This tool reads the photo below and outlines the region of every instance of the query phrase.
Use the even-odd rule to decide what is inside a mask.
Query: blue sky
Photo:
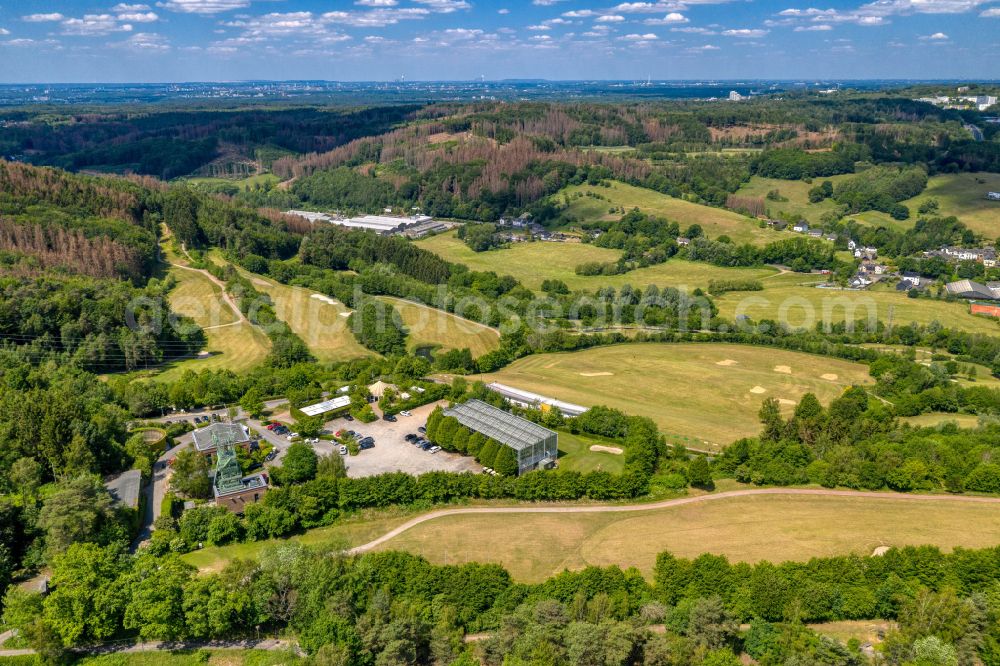
[[[530,78],[571,79],[828,78],[1000,78],[1000,0],[876,0],[870,3],[841,0],[653,0],[623,3],[567,0],[125,0],[0,0],[0,82],[147,82],[255,79],[412,80]]]

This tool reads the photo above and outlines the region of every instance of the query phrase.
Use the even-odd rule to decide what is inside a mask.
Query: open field
[[[645,213],[678,222],[682,231],[692,224],[699,224],[710,239],[726,234],[736,243],[764,244],[778,238],[774,231],[762,229],[753,221],[734,212],[693,203],[648,189],[611,181],[609,187],[588,185],[570,186],[552,196],[557,203],[570,202],[565,213],[580,222],[620,219],[622,213],[609,213],[610,207],[624,207],[627,211],[636,208]],[[588,193],[599,195],[602,199],[585,195]]]
[[[604,405],[652,418],[668,436],[668,441],[681,441],[696,448],[722,448],[739,438],[758,434],[760,427],[756,416],[765,397],[778,398],[790,410],[806,392],[813,392],[825,405],[850,385],[872,383],[866,366],[837,359],[775,349],[729,344],[666,344],[638,343],[610,346],[569,353],[541,354],[523,358],[498,372],[478,377],[585,406]]]
[[[745,315],[754,320],[769,318],[782,321],[794,327],[812,328],[817,321],[841,322],[847,320],[868,319],[872,314],[880,321],[898,324],[916,323],[928,324],[935,320],[948,327],[975,333],[998,334],[997,321],[971,315],[967,304],[922,298],[912,299],[890,287],[858,291],[814,288],[818,276],[787,274],[763,282],[765,290],[756,292],[731,292],[716,298],[720,316],[733,320],[739,315]]]
[[[277,316],[299,335],[320,362],[336,362],[369,356],[374,354],[359,344],[350,330],[347,321],[350,310],[342,304],[326,296],[302,287],[284,285],[265,277],[241,270],[257,290],[270,296]]]
[[[172,309],[180,314],[190,317],[204,330],[207,342],[205,350],[213,354],[206,358],[190,359],[173,363],[155,378],[165,381],[173,380],[186,370],[220,369],[224,368],[239,372],[247,370],[263,361],[270,349],[270,341],[264,333],[247,322],[240,320],[223,296],[223,290],[203,273],[176,265],[170,265],[167,272],[177,280],[177,285],[170,293],[168,298]],[[168,253],[168,260],[177,259]]]
[[[740,196],[765,198],[765,205],[771,216],[776,217],[781,213],[805,219],[812,224],[819,224],[821,216],[825,213],[834,210],[837,206],[831,199],[815,204],[809,203],[808,190],[825,180],[829,180],[835,184],[848,176],[835,176],[827,178],[816,178],[812,184],[799,180],[784,180],[754,176],[735,193]],[[766,195],[773,190],[778,190],[781,196],[789,200],[784,202],[767,200]]]
[[[560,279],[572,290],[596,290],[604,286],[620,287],[626,283],[639,288],[649,285],[706,288],[711,279],[757,279],[775,274],[777,270],[770,268],[726,268],[705,263],[673,259],[661,264],[613,276],[581,276],[575,274],[575,266],[588,262],[610,262],[618,259],[620,252],[587,244],[542,242],[518,243],[509,248],[477,253],[472,250],[452,232],[417,241],[418,245],[439,255],[450,262],[464,264],[474,271],[493,271],[500,275],[512,275],[528,288],[538,291],[544,279]]]
[[[498,348],[500,336],[499,331],[489,327],[428,306],[401,299],[390,297],[379,297],[380,299],[393,305],[400,314],[409,332],[408,339],[408,346],[411,350],[426,347],[445,350],[469,348],[474,358]]]
[[[950,422],[954,422],[961,428],[974,428],[978,426],[979,418],[977,415],[967,414],[934,412],[930,412],[914,416],[901,418],[901,421],[915,426],[922,427],[935,426]]]
[[[270,185],[271,186],[277,185],[281,180],[271,172],[257,175],[239,179],[224,178],[216,177],[194,177],[182,179],[182,181],[193,185],[218,186],[234,186],[240,189],[246,190],[258,186]]]
[[[560,469],[585,473],[592,471],[603,471],[615,474],[621,473],[624,467],[624,455],[601,451],[592,451],[590,446],[609,444],[600,440],[563,431],[559,431],[558,439],[559,457],[558,464]]]
[[[706,552],[725,555],[732,561],[804,561],[814,557],[854,553],[870,555],[876,547],[933,544],[948,550],[957,546],[976,548],[994,546],[1000,538],[1000,515],[994,505],[985,503],[905,500],[886,493],[885,499],[826,496],[761,495],[729,498],[626,514],[604,513],[515,513],[446,516],[422,523],[383,544],[379,549],[411,551],[439,564],[456,564],[473,561],[501,563],[517,581],[538,582],[564,569],[578,569],[588,565],[635,567],[650,577],[657,554],[665,550],[690,559]]]

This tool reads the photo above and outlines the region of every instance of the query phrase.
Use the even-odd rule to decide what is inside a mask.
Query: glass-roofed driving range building
[[[518,461],[518,474],[548,466],[556,461],[558,454],[558,434],[537,424],[499,409],[479,400],[473,399],[444,411],[444,415],[454,417],[464,426],[513,449]]]

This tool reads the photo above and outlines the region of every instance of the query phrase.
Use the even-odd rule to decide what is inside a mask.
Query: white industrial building
[[[407,217],[384,215],[369,215],[347,218],[309,211],[289,210],[285,214],[298,216],[308,220],[312,223],[323,222],[348,228],[372,231],[381,235],[390,235],[402,232],[408,228],[431,221],[432,217],[424,215],[415,215]]]

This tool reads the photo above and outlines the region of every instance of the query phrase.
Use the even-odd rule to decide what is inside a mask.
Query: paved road
[[[609,513],[645,511],[740,497],[763,495],[787,495],[837,497],[882,500],[930,502],[962,502],[1000,504],[1000,497],[989,497],[954,495],[924,495],[899,493],[833,490],[817,489],[766,488],[729,491],[644,504],[622,505],[517,507],[492,507],[449,509],[434,511],[412,519],[370,542],[350,549],[348,553],[355,554],[368,552],[420,524],[447,516],[483,514],[550,513]]]
[[[978,142],[984,142],[984,137],[983,133],[980,128],[974,125],[970,124],[966,124],[965,127],[972,134],[975,141]]]
[[[282,639],[250,639],[244,640],[193,642],[176,642],[116,643],[112,643],[88,647],[76,648],[73,652],[91,654],[130,653],[206,649],[231,649],[281,651],[291,649],[302,655],[301,651],[295,643]],[[0,658],[5,657],[22,656],[34,654],[35,650],[27,649],[13,649],[9,650],[0,650]]]

